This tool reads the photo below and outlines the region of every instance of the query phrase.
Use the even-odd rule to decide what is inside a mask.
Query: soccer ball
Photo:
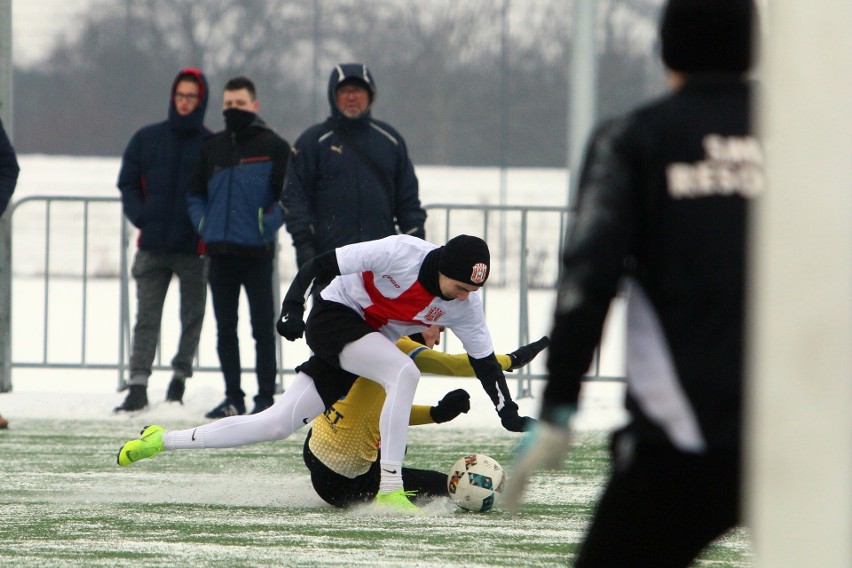
[[[497,494],[502,492],[505,479],[504,471],[501,465],[494,459],[484,454],[473,454],[464,456],[454,463],[448,475],[448,489],[451,499],[462,509],[475,512],[485,512],[492,508]]]

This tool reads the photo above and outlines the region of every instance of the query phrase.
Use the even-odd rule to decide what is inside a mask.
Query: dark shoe
[[[271,398],[263,398],[255,397],[255,406],[251,413],[252,414],[257,414],[265,410],[270,407],[274,404],[274,400]]]
[[[144,385],[130,385],[128,388],[129,392],[122,404],[114,409],[114,413],[125,412],[129,412],[141,410],[148,406],[147,391],[147,387]]]
[[[9,424],[8,420],[0,416],[0,429],[7,429]]]
[[[185,378],[174,376],[171,380],[168,386],[166,397],[166,401],[171,402],[176,402],[183,404],[182,400],[185,390]]]
[[[549,338],[545,336],[540,339],[532,343],[522,346],[515,351],[509,354],[511,365],[508,370],[511,371],[521,368],[530,362],[543,350],[549,346]]]
[[[246,411],[244,403],[240,400],[239,402],[226,398],[223,402],[206,414],[205,417],[211,419],[215,419],[238,415],[243,415]]]

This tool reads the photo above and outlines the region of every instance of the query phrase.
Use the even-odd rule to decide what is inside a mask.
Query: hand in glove
[[[576,413],[576,407],[561,406],[548,413],[543,413],[541,418],[522,439],[515,456],[503,495],[503,501],[509,511],[518,512],[522,504],[526,488],[533,473],[540,470],[561,468],[570,448],[570,434],[569,423],[571,416]]]
[[[520,417],[518,411],[518,405],[513,401],[506,404],[498,413],[501,423],[506,430],[514,432],[524,432],[530,426],[535,424],[536,420],[528,416]]]
[[[276,325],[276,329],[280,335],[290,341],[294,341],[302,337],[305,329],[305,324],[303,320],[304,306],[295,302],[285,300],[282,305],[281,315]]]
[[[516,350],[509,354],[511,365],[508,371],[513,371],[523,367],[529,363],[543,350],[550,345],[549,337],[545,336],[536,341],[520,347]]]
[[[312,243],[308,242],[294,245],[296,254],[297,267],[300,268],[306,263],[317,255],[316,250]]]
[[[460,413],[467,413],[470,409],[470,394],[463,389],[457,389],[446,394],[438,404],[430,408],[430,414],[435,423],[442,423],[455,419]]]

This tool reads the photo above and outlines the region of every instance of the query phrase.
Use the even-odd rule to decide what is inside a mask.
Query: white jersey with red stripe
[[[427,254],[438,246],[418,238],[405,235],[396,235],[377,240],[349,245],[335,249],[337,262],[341,273],[320,293],[324,299],[340,303],[351,308],[361,315],[369,325],[393,342],[406,335],[423,331],[431,325],[440,325],[452,330],[461,341],[466,353],[480,360],[493,352],[493,343],[485,321],[482,303],[479,291],[470,294],[465,301],[456,300],[446,301],[429,293],[417,280],[423,261]]]

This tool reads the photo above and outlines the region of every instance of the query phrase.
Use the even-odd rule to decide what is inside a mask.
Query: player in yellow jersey
[[[380,476],[378,456],[380,444],[379,419],[386,394],[380,384],[359,377],[346,395],[312,421],[304,446],[304,460],[311,473],[312,484],[320,497],[334,506],[341,507],[372,501],[378,491]],[[397,343],[398,348],[411,357],[421,372],[454,376],[473,376],[474,372],[465,353],[454,355],[431,350],[439,336],[439,328],[435,325],[422,335],[401,338]],[[447,422],[470,409],[469,394],[462,388],[448,393],[436,406],[416,405],[412,407],[409,424],[414,425]],[[402,467],[402,478],[405,491],[416,491],[418,497],[447,496],[447,474],[442,472]],[[511,354],[496,356],[503,369],[510,371],[523,367],[549,345],[548,337],[543,337],[537,341],[521,347]]]

